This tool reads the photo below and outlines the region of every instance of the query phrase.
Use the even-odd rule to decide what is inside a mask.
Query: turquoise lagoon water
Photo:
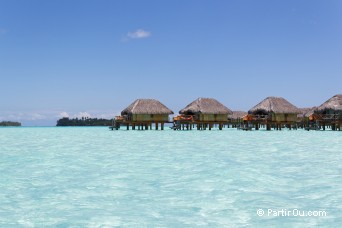
[[[124,130],[110,131],[106,128],[76,127],[65,128],[49,127],[22,127],[20,128],[0,128],[0,226],[15,226],[103,227],[195,227],[286,226],[305,227],[309,226],[342,227],[342,132],[292,131],[257,131],[247,132],[230,129],[206,131],[128,131]],[[301,216],[267,216],[268,209],[275,210],[326,211],[326,216],[305,217]],[[264,209],[265,216],[257,216],[257,209]]]

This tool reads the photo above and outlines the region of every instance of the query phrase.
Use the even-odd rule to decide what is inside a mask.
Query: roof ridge
[[[137,99],[133,107],[132,108],[131,112],[133,112],[133,111],[140,101],[140,99]]]

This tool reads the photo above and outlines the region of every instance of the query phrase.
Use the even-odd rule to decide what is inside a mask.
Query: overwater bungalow
[[[315,105],[314,107],[306,108],[299,108],[300,112],[302,112],[297,115],[297,120],[298,126],[304,129],[308,130],[312,130],[317,128],[316,122],[317,116],[314,112],[317,108]]]
[[[318,124],[325,130],[326,126],[330,126],[332,130],[337,130],[335,129],[341,130],[342,126],[342,94],[337,94],[325,102],[317,108],[314,112],[318,117],[317,120]]]
[[[231,113],[233,114],[228,116],[228,121],[229,123],[227,124],[231,124],[233,128],[239,126],[243,121],[243,117],[247,115],[248,113],[244,111],[234,111]]]
[[[298,121],[297,122],[299,127],[304,129],[307,130],[319,130],[318,121],[319,120],[321,119],[320,115],[314,112],[318,109],[317,108],[315,105],[314,107],[308,108],[300,108],[298,109],[302,112],[297,115],[298,119]]]
[[[157,131],[160,123],[161,129],[162,131],[164,128],[164,124],[169,122],[169,115],[174,114],[173,111],[168,108],[163,104],[159,101],[154,99],[137,99],[131,104],[121,112],[121,116],[116,116],[113,125],[113,129],[119,129],[121,125],[127,126],[127,130],[129,130],[129,127],[132,126],[132,130],[135,130],[137,126],[139,130],[144,130],[142,129],[148,130],[148,128],[152,129],[152,124],[154,124]]]
[[[309,107],[307,108],[298,108],[300,112],[298,115],[297,113],[298,121],[302,121],[301,120],[306,118],[308,113],[313,109],[317,107]]]
[[[271,130],[272,126],[278,130],[282,130],[281,129],[284,125],[290,128],[296,126],[297,116],[300,112],[298,108],[289,102],[285,99],[280,97],[268,97],[262,101],[248,111],[249,115],[251,119],[251,123],[255,125],[255,129],[258,131],[260,124],[265,125],[267,130]]]
[[[228,123],[228,115],[233,113],[232,111],[221,103],[215,99],[211,98],[198,98],[181,110],[179,112],[181,115],[174,117],[174,129],[192,129],[192,126],[196,125],[198,130],[203,129],[204,131],[207,127],[210,131],[214,125],[218,125],[219,129],[222,130],[224,124]]]

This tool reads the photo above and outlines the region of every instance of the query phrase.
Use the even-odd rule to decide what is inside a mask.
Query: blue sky
[[[342,1],[336,0],[286,0],[243,0],[239,1],[219,0],[214,1],[192,0],[161,1],[99,0],[95,1],[73,0],[46,1],[42,0],[0,0],[0,120],[19,120],[25,125],[54,125],[59,117],[67,115],[71,117],[86,115],[108,118],[117,114],[137,98],[156,98],[176,112],[198,97],[214,97],[233,110],[247,110],[268,96],[282,96],[299,107],[319,105],[334,95],[342,92]]]

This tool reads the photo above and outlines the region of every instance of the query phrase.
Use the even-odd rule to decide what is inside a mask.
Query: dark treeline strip
[[[104,119],[100,118],[101,119],[95,118],[90,118],[86,117],[69,119],[70,118],[65,117],[60,119],[59,119],[56,126],[111,126],[113,120]]]
[[[21,123],[19,122],[6,121],[2,121],[1,123],[0,121],[0,126],[21,126]]]

